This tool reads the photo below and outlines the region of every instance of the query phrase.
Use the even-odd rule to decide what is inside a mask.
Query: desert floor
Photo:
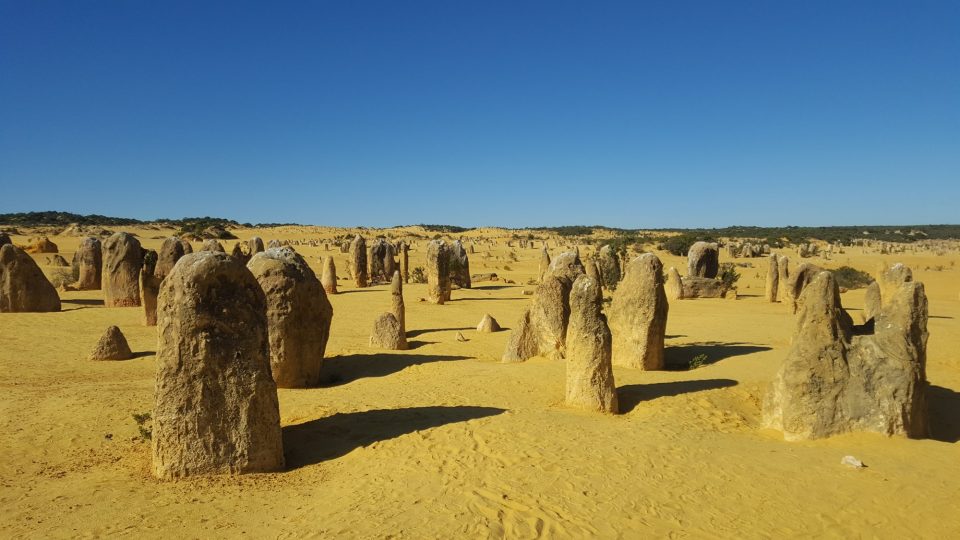
[[[0,532],[3,537],[296,537],[640,537],[644,535],[688,537],[959,537],[960,529],[960,269],[958,253],[879,255],[852,248],[828,261],[810,259],[830,268],[845,264],[873,272],[881,261],[906,263],[925,285],[930,302],[928,362],[933,437],[923,441],[861,433],[812,442],[785,442],[777,432],[760,429],[762,397],[788,348],[795,319],[786,306],[762,301],[764,260],[741,258],[740,300],[684,300],[670,303],[666,359],[675,364],[705,353],[710,364],[695,370],[648,372],[614,368],[623,414],[614,416],[580,412],[563,407],[564,362],[536,358],[521,364],[498,363],[510,331],[482,335],[473,330],[485,312],[511,328],[531,298],[522,294],[537,271],[539,249],[519,249],[514,263],[502,238],[496,246],[480,245],[471,257],[472,273],[494,271],[517,283],[479,282],[473,289],[453,291],[453,301],[440,307],[423,302],[426,285],[405,286],[410,351],[385,353],[366,346],[373,319],[390,306],[387,285],[358,290],[340,280],[322,388],[279,391],[287,472],[160,483],[150,473],[150,444],[141,439],[132,415],[152,410],[157,329],[143,326],[140,308],[103,308],[101,291],[62,293],[62,313],[0,314]],[[122,362],[91,362],[85,358],[107,326],[120,326],[138,357]],[[255,231],[265,239],[332,237],[328,229],[290,227]],[[321,247],[295,246],[319,273],[320,256],[333,255],[342,278],[347,256]],[[129,228],[154,250],[171,231]],[[858,321],[864,290],[843,294],[844,305]],[[69,261],[80,238],[51,236]],[[858,471],[839,464],[844,455],[854,455],[868,466]],[[423,265],[424,240],[410,252],[411,266]],[[683,259],[658,252],[665,265],[685,268]]]

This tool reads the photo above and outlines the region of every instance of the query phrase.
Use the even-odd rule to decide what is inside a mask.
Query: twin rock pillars
[[[509,339],[502,362],[519,362],[538,355],[566,359],[566,401],[568,405],[588,410],[617,413],[618,405],[612,365],[648,370],[658,370],[664,367],[663,353],[668,307],[664,286],[662,262],[653,254],[640,255],[626,264],[622,280],[609,288],[616,288],[607,316],[602,313],[602,276],[613,272],[609,263],[596,267],[588,260],[586,269],[576,252],[567,252],[559,255],[541,269],[542,279],[534,295],[532,305],[524,312]],[[542,260],[550,260],[545,251]]]

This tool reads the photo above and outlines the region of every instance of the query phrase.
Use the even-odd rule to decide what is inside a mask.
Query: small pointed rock
[[[110,326],[101,337],[97,344],[89,356],[89,360],[124,360],[132,358],[132,352],[123,334],[117,326]]]
[[[486,313],[480,322],[477,327],[478,332],[488,333],[500,331],[501,328],[496,319]]]

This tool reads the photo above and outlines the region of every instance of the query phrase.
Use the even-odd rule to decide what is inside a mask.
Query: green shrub
[[[409,278],[412,283],[427,283],[427,279],[424,267],[418,266],[413,269],[410,273]]]
[[[867,273],[848,266],[843,266],[832,271],[837,284],[841,287],[848,289],[854,289],[863,288],[869,285],[874,279]]]
[[[699,354],[690,359],[689,364],[689,369],[696,369],[702,367],[708,363],[708,356],[705,354]]]
[[[727,289],[733,288],[740,277],[740,275],[736,270],[734,263],[722,263],[720,266],[720,271],[717,278],[723,282]]]
[[[145,412],[143,413],[134,413],[132,416],[138,427],[140,435],[143,440],[152,440],[152,416],[150,412]]]

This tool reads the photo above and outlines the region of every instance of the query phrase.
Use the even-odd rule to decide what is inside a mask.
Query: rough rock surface
[[[357,235],[350,244],[349,250],[350,256],[349,260],[350,262],[348,270],[356,288],[362,288],[367,287],[368,282],[367,265],[367,253],[366,242],[362,236]]]
[[[374,240],[369,248],[368,253],[369,273],[368,278],[371,283],[380,283],[388,280],[392,277],[386,274],[385,261],[387,257],[388,249],[389,244],[382,237]]]
[[[406,336],[405,323],[405,309],[403,297],[403,292],[402,281],[400,277],[399,271],[395,271],[391,280],[391,311],[399,323],[402,333]]]
[[[60,311],[61,307],[60,299],[56,290],[30,255],[12,244],[0,245],[0,312],[6,313],[27,312],[51,312]]]
[[[611,290],[615,290],[622,277],[620,260],[612,247],[608,245],[604,245],[600,250],[597,259],[603,287]]]
[[[715,243],[710,243],[702,241],[698,241],[691,246],[688,252],[688,266],[687,277],[693,277],[716,278],[719,272],[719,246]]]
[[[500,360],[505,363],[520,362],[538,355],[538,347],[537,338],[531,322],[531,313],[532,309],[528,308],[522,314],[515,327],[511,332],[505,351]]]
[[[912,270],[901,263],[897,263],[891,266],[881,264],[877,273],[876,281],[880,290],[881,301],[892,297],[894,292],[899,288],[901,284],[913,281]]]
[[[141,302],[144,312],[144,324],[147,326],[157,326],[157,300],[162,280],[151,273],[146,268],[140,272],[139,283]]]
[[[441,304],[450,299],[449,253],[449,247],[441,240],[433,240],[427,245],[426,256],[426,266],[428,290],[428,301],[435,304]]]
[[[608,312],[610,328],[613,334],[612,360],[615,365],[645,370],[660,370],[664,368],[664,341],[669,307],[664,287],[662,262],[653,254],[647,253],[634,258],[626,265],[624,277],[614,295]]]
[[[270,349],[270,368],[276,385],[281,388],[305,388],[318,384],[333,315],[333,309],[319,280],[303,258],[289,247],[268,249],[253,256],[247,266],[262,288],[266,299]]]
[[[101,289],[102,277],[102,247],[99,239],[92,237],[86,237],[81,241],[75,256],[78,268],[77,290],[97,290]]]
[[[404,242],[401,244],[399,260],[400,269],[404,283],[409,283],[410,276],[409,275],[409,248],[408,243]]]
[[[779,277],[778,260],[777,255],[770,255],[768,258],[767,272],[765,280],[765,299],[769,302],[777,302],[777,298],[779,286]]]
[[[11,244],[13,243],[8,234],[3,232],[0,232],[0,248],[4,245]]]
[[[684,276],[681,278],[682,292],[682,299],[707,298],[723,298],[729,290],[722,281],[714,278],[706,278],[694,276]]]
[[[47,253],[58,253],[58,246],[47,237],[43,236],[35,239],[32,239],[24,250],[28,253],[38,254]]]
[[[667,273],[666,281],[664,287],[668,300],[678,300],[683,298],[683,284],[681,276],[675,267],[670,267]]]
[[[183,243],[179,237],[174,236],[164,240],[158,253],[158,258],[156,266],[154,270],[154,275],[162,280],[165,276],[169,274],[176,263],[186,253]]]
[[[265,251],[265,248],[263,240],[260,237],[254,236],[247,241],[248,251],[248,255],[251,257],[257,253]]]
[[[880,314],[882,302],[881,291],[879,283],[876,281],[872,281],[865,290],[865,295],[863,317],[865,322],[875,318]]]
[[[486,333],[499,332],[501,328],[498,322],[490,314],[485,314],[479,323],[477,327],[477,332]]]
[[[585,268],[576,252],[565,252],[556,256],[552,261],[544,274],[542,281],[551,276],[555,276],[563,280],[568,289],[579,276],[585,274]]]
[[[214,239],[208,239],[203,241],[200,251],[211,251],[225,253],[225,249],[220,242]]]
[[[400,323],[392,313],[383,313],[375,320],[369,343],[371,347],[389,350],[403,350],[407,349],[407,344],[406,339],[401,327]]]
[[[587,410],[612,413],[618,413],[618,402],[611,361],[611,333],[606,320],[601,311],[602,305],[601,284],[586,276],[581,276],[573,284],[570,295],[570,318],[567,332],[566,383],[565,401],[567,405]]]
[[[788,256],[778,256],[778,275],[779,273],[778,284],[779,289],[778,294],[778,298],[780,302],[788,302],[788,283],[790,275],[790,268],[789,270],[790,260]]]
[[[793,313],[796,313],[798,308],[798,300],[803,290],[823,269],[810,263],[802,263],[789,275],[786,290],[787,295],[785,300],[790,306]]]
[[[284,467],[281,429],[276,386],[270,372],[266,301],[259,283],[241,261],[222,253],[200,252],[185,256],[163,282],[158,301],[158,341],[152,445],[154,475],[166,479],[202,475],[277,471]]]
[[[327,255],[323,261],[323,267],[321,279],[321,283],[324,289],[327,294],[337,294],[337,277],[335,263],[332,255]]]
[[[544,275],[547,271],[550,265],[551,261],[546,245],[541,250],[540,260],[538,270],[538,281],[542,282]]]
[[[103,259],[102,283],[105,307],[131,307],[140,305],[139,286],[139,273],[143,264],[143,252],[139,241],[129,233],[119,232],[112,235],[102,243]]]
[[[922,283],[904,281],[890,296],[878,315],[874,327],[855,327],[841,305],[839,289],[831,273],[819,272],[801,292],[795,332],[790,350],[765,397],[763,412],[764,426],[782,431],[787,440],[815,439],[853,431],[868,431],[919,438],[928,435],[927,384],[925,373],[927,332],[927,301]]]
[[[117,326],[110,326],[105,331],[92,351],[89,356],[89,360],[124,360],[132,358],[133,354],[127,342],[125,337]]]
[[[471,280],[469,260],[468,254],[461,241],[457,240],[452,246],[450,252],[449,266],[450,278],[451,283],[456,285],[461,288],[471,288]]]

